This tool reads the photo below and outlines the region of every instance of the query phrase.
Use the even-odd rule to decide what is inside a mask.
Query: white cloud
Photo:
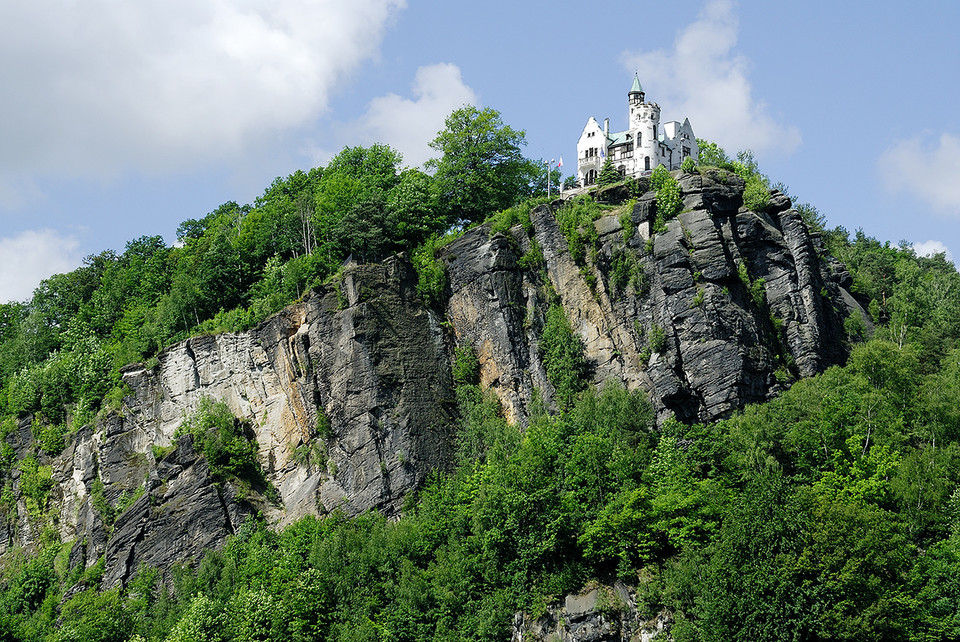
[[[774,151],[790,153],[801,143],[801,137],[798,128],[780,123],[771,116],[765,103],[754,98],[748,77],[749,61],[734,51],[737,40],[738,22],[734,12],[735,3],[731,0],[710,0],[695,21],[679,33],[671,51],[626,52],[622,59],[629,71],[637,71],[648,97],[662,105],[662,118],[681,120],[688,116],[698,136],[717,142],[730,153],[743,149],[751,149],[759,154]]]
[[[0,239],[0,302],[28,300],[40,281],[54,274],[67,272],[77,268],[81,261],[78,241],[73,237],[48,229],[23,231],[15,236]]]
[[[50,2],[7,0],[0,5],[0,85],[6,89],[0,110],[0,180],[16,172],[32,175],[105,176],[126,169],[163,171],[232,156],[289,128],[305,125],[323,113],[338,84],[362,61],[376,56],[384,29],[406,0],[248,0],[240,4],[226,0],[147,0],[120,3],[109,0]]]
[[[474,91],[463,83],[460,68],[453,64],[441,63],[418,68],[412,87],[413,100],[392,93],[372,100],[365,113],[355,125],[360,136],[366,143],[380,142],[391,145],[403,154],[404,164],[408,166],[419,166],[435,153],[428,145],[444,127],[445,118],[454,110],[467,104],[477,104],[478,98]]]
[[[941,134],[938,144],[928,136],[899,141],[885,151],[878,160],[880,171],[889,189],[896,191],[904,191],[926,202],[938,211],[956,217],[960,216],[960,138],[949,134]]]
[[[930,257],[935,254],[944,253],[947,260],[952,262],[953,260],[952,254],[948,248],[943,242],[935,240],[929,240],[927,241],[913,244],[913,248],[917,255]]]

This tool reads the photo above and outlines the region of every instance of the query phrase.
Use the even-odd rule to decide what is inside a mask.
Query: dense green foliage
[[[194,449],[206,457],[212,476],[221,480],[230,477],[259,480],[262,476],[256,457],[256,443],[251,429],[233,415],[228,406],[222,402],[215,402],[206,396],[199,400],[196,410],[184,420],[174,436],[179,439],[188,434],[192,439]]]
[[[573,405],[577,394],[584,389],[588,371],[583,355],[583,342],[573,331],[565,315],[563,308],[558,304],[554,304],[548,309],[540,343],[544,367],[548,379],[554,388],[556,402],[560,408],[565,409]]]
[[[614,184],[621,181],[623,178],[617,170],[610,158],[607,158],[603,164],[597,178],[596,183],[598,187],[601,187]]]
[[[455,111],[446,119],[445,128],[430,145],[443,156],[427,162],[429,167],[435,170],[434,179],[440,199],[450,211],[451,220],[460,223],[480,222],[491,213],[508,208],[532,193],[546,190],[546,171],[541,164],[524,158],[520,148],[526,144],[525,132],[515,130],[503,123],[499,113],[489,108],[481,109],[471,106],[466,106]],[[535,187],[538,182],[543,182],[542,190]]]
[[[594,223],[603,213],[600,207],[589,195],[583,195],[567,201],[563,205],[555,214],[558,226],[567,240],[569,250],[574,261],[582,265],[589,251],[592,256],[596,251],[599,238]]]
[[[699,157],[699,165],[706,167],[716,167],[734,172],[745,181],[745,187],[743,199],[744,206],[755,212],[763,212],[768,208],[771,185],[769,178],[760,172],[752,152],[748,150],[743,150],[737,153],[737,160],[731,160],[723,149],[715,143],[701,139],[696,139],[700,150]]]
[[[366,261],[402,247],[413,250],[421,296],[440,303],[447,282],[437,250],[453,236],[440,237],[450,214],[425,195],[436,194],[433,177],[399,168],[395,151],[376,146],[346,150],[325,169],[278,179],[254,206],[225,205],[204,219],[181,225],[182,246],[167,248],[159,238],[134,240],[123,254],[92,257],[82,269],[46,280],[30,302],[0,305],[0,437],[0,467],[5,475],[0,516],[11,519],[13,474],[39,536],[36,552],[7,551],[0,569],[0,640],[345,640],[503,640],[518,609],[532,615],[590,582],[622,579],[637,587],[637,608],[645,618],[665,610],[673,615],[675,640],[956,640],[960,627],[960,274],[943,256],[918,257],[908,245],[895,246],[840,229],[823,232],[828,250],[850,268],[854,294],[868,310],[872,327],[857,331],[847,364],[797,382],[778,398],[709,425],[688,425],[669,419],[656,428],[648,400],[613,384],[593,389],[583,347],[554,296],[539,332],[540,357],[554,392],[553,405],[534,399],[527,428],[508,424],[493,393],[480,389],[480,358],[468,346],[455,349],[453,368],[459,418],[455,461],[407,501],[402,518],[391,521],[376,513],[302,520],[276,533],[252,519],[220,550],[175,570],[166,582],[155,569],[142,568],[126,587],[100,591],[103,561],[86,570],[69,564],[71,547],[45,517],[55,477],[47,456],[64,447],[75,424],[123,396],[115,372],[124,359],[149,357],[164,342],[190,331],[250,323],[334,272],[349,254]],[[205,399],[181,427],[218,478],[257,480],[258,469],[249,431],[221,405]],[[556,211],[557,221],[577,262],[596,261],[598,204],[583,197]],[[748,153],[731,162],[717,146],[701,141],[701,159],[767,185]],[[642,288],[636,267],[622,253],[610,258],[613,289]],[[30,425],[36,445],[18,461],[6,441],[21,420]],[[107,527],[134,495],[110,504],[95,483],[92,501]],[[530,203],[516,209],[501,208],[490,227],[528,226]],[[641,333],[649,355],[667,350],[667,333],[656,325]],[[760,306],[764,285],[741,263],[739,277]],[[661,171],[655,191],[675,179]],[[531,240],[530,269],[539,261]]]
[[[650,188],[656,192],[656,219],[654,227],[658,230],[662,229],[666,221],[676,217],[681,211],[683,206],[681,190],[679,183],[666,169],[663,165],[657,165],[650,177]]]
[[[123,254],[109,250],[86,258],[80,269],[43,280],[30,301],[0,304],[0,416],[36,417],[44,450],[54,455],[64,444],[63,437],[93,419],[97,412],[124,397],[117,370],[128,363],[147,360],[169,344],[195,333],[245,330],[301,297],[307,290],[335,277],[345,261],[374,262],[400,251],[410,252],[420,276],[419,293],[428,300],[438,300],[445,286],[445,269],[435,254],[453,236],[443,236],[453,226],[510,208],[547,189],[544,166],[520,155],[525,135],[504,125],[496,110],[465,107],[453,113],[433,145],[442,155],[434,161],[435,176],[402,166],[401,154],[387,146],[346,147],[326,166],[276,179],[251,206],[228,202],[200,219],[188,219],[177,228],[178,243],[169,248],[160,237],[142,237],[128,243]],[[520,208],[529,223],[529,204]]]

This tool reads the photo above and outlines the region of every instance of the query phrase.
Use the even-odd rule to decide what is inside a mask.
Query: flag
[[[605,158],[605,149],[606,148],[602,147],[600,149],[600,157],[601,159]]]
[[[558,169],[562,168],[563,164],[562,157],[562,155],[561,155],[557,164]]]

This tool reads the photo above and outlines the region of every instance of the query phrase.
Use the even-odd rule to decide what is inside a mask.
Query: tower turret
[[[638,105],[643,103],[645,94],[640,83],[638,75],[635,73],[633,84],[628,94],[629,104],[631,105]]]

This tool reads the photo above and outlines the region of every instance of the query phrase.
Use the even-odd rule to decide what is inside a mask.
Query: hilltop
[[[277,180],[252,208],[228,204],[201,221],[184,222],[179,249],[145,238],[44,284],[29,304],[5,308],[3,421],[5,584],[2,627],[9,636],[57,639],[241,639],[497,639],[559,635],[621,640],[645,627],[672,639],[773,638],[781,628],[801,637],[949,635],[938,608],[959,596],[937,583],[955,563],[957,423],[951,400],[958,387],[959,277],[950,264],[824,226],[745,161],[732,163],[714,147],[713,163],[612,184],[570,201],[541,198],[494,211],[481,223],[475,199],[447,211],[427,174],[399,169],[388,148],[349,149],[329,167]],[[453,215],[461,224],[441,235]]]

